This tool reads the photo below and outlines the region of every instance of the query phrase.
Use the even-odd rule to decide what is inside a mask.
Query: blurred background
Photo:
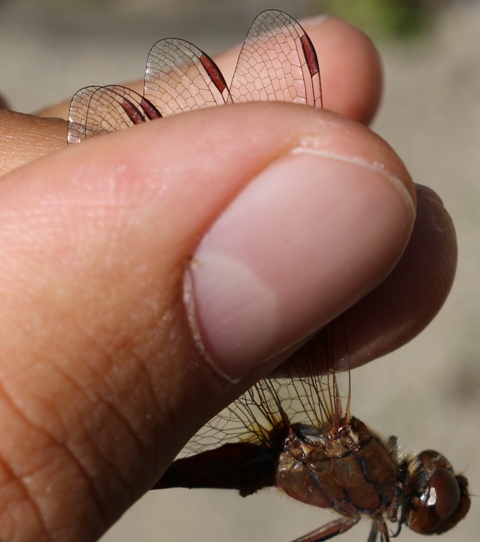
[[[147,53],[153,42],[165,37],[181,37],[214,54],[242,40],[257,12],[272,8],[284,10],[297,18],[328,12],[348,18],[366,30],[379,47],[385,68],[385,92],[382,106],[372,128],[390,143],[406,163],[415,181],[429,186],[439,193],[456,224],[459,244],[459,263],[456,284],[445,306],[427,331],[401,350],[353,372],[353,413],[383,435],[398,434],[403,451],[419,451],[426,448],[438,449],[469,477],[471,493],[480,494],[480,335],[479,331],[480,199],[480,2],[473,0],[268,0],[13,0],[0,0],[0,88],[15,110],[29,112],[70,97],[83,85],[119,83],[143,76]],[[245,499],[232,492],[205,490],[167,490],[150,493],[137,503],[104,538],[101,542],[200,541],[238,542],[246,540],[286,542],[332,519],[328,512],[294,502],[271,489]],[[480,530],[478,498],[473,496],[471,514],[451,532],[441,536],[441,541],[477,542]],[[367,520],[339,538],[339,542],[366,540],[369,524]],[[405,529],[401,535],[402,542],[418,541],[422,538]]]

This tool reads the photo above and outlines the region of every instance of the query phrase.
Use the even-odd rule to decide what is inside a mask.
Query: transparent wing
[[[213,419],[198,432],[182,451],[179,457],[185,457],[232,442],[247,441],[270,447],[269,439],[274,428],[298,423],[316,427],[323,427],[325,431],[333,431],[350,423],[350,373],[348,363],[348,348],[343,318],[338,318],[323,329],[308,345],[297,352],[276,371],[258,383]]]
[[[240,54],[230,91],[220,70],[209,56],[189,42],[177,39],[167,39],[157,42],[150,51],[147,62],[143,97],[132,90],[120,86],[86,87],[77,92],[72,100],[69,114],[68,143],[78,143],[89,137],[116,131],[157,118],[195,109],[235,102],[272,100],[300,103],[321,107],[321,89],[318,62],[313,44],[299,23],[288,15],[280,11],[270,10],[262,13],[255,19],[246,38]]]
[[[170,38],[161,40],[154,45],[149,52],[146,69],[144,87],[144,96],[158,108],[164,116],[176,114],[181,112],[223,104],[228,100],[229,92],[226,83],[219,69],[211,58],[191,43],[183,40]]]
[[[71,101],[69,112],[68,129],[67,139],[69,144],[78,143],[82,141],[86,138],[86,122],[89,104],[92,96],[101,86],[89,86],[83,88],[76,92]]]
[[[72,100],[69,116],[68,135],[68,143],[76,143],[82,141],[83,139],[121,130],[131,126],[160,118],[161,114],[155,106],[136,92],[128,88],[116,85],[98,87],[86,87],[77,92]]]
[[[280,11],[271,10],[260,13],[254,21],[245,39],[237,64],[230,88],[232,102],[259,101],[284,101],[322,107],[320,75],[318,61],[313,44],[301,25],[292,17]]]

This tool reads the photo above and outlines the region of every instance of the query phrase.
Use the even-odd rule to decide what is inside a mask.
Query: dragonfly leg
[[[388,532],[388,528],[386,524],[382,521],[379,526],[380,531],[381,535],[381,542],[388,542],[390,541],[390,537]]]
[[[367,542],[377,542],[378,538],[379,530],[379,522],[374,520],[371,528]]]
[[[294,540],[293,542],[323,542],[347,531],[357,523],[359,522],[360,516],[355,516],[353,517],[343,517],[336,520],[332,521],[321,527],[301,537]]]
[[[372,524],[372,528],[371,528],[367,542],[378,542],[378,536],[380,533],[380,542],[389,542],[390,538],[387,526],[384,521],[380,520],[374,520]]]

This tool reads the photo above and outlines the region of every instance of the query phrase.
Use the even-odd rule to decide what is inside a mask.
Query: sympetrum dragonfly
[[[365,514],[373,520],[368,542],[387,541],[405,524],[418,533],[439,534],[448,531],[467,514],[470,504],[467,478],[455,474],[448,459],[429,449],[416,456],[400,457],[394,436],[384,442],[350,413],[350,376],[343,320],[339,319],[322,330],[323,344],[317,351],[304,351],[293,356],[284,367],[257,384],[199,432],[154,487],[211,487],[237,489],[243,497],[267,486],[275,486],[300,501],[337,511],[341,516],[294,542],[321,542],[347,531]],[[177,113],[210,106],[247,101],[278,100],[321,107],[320,75],[315,49],[301,25],[291,17],[279,11],[265,11],[255,19],[243,45],[230,87],[213,60],[191,43],[175,39],[160,40],[150,51],[147,63],[143,96],[121,86],[87,87],[77,92],[71,102],[68,137],[70,143]],[[386,521],[399,523],[396,532],[390,536]],[[342,393],[341,380],[347,381],[346,391]]]

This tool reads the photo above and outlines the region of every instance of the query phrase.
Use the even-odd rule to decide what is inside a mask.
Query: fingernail
[[[317,15],[302,19],[300,24],[307,26],[313,26],[320,25],[327,21],[331,19],[331,16],[330,16],[326,14],[319,14],[321,15]]]
[[[185,300],[195,339],[209,361],[229,379],[236,380],[254,370],[262,363],[310,335],[367,293],[385,277],[396,262],[408,240],[415,214],[414,205],[405,185],[385,172],[381,165],[374,166],[308,149],[297,149],[272,164],[249,183],[216,221],[200,242],[187,270],[185,280]]]

